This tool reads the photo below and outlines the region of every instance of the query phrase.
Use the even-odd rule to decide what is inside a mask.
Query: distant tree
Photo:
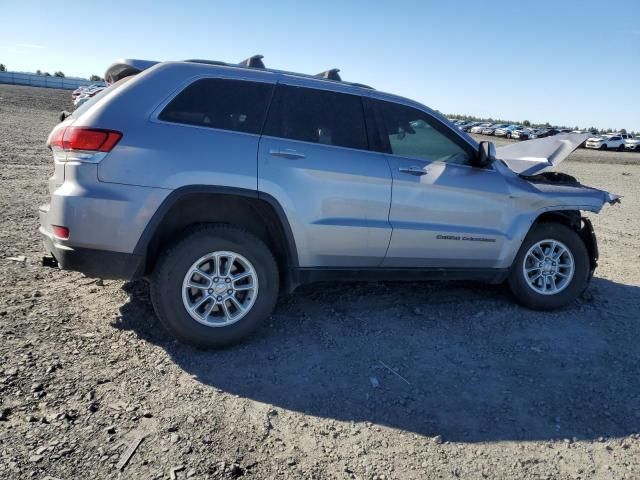
[[[547,121],[544,125],[546,128],[550,128],[551,126],[552,125],[548,122]]]
[[[627,134],[627,133],[626,129],[622,128],[620,131],[621,134]]]
[[[36,75],[42,75],[42,71],[38,69],[36,72]]]
[[[58,71],[54,73],[55,78],[56,77],[63,78],[65,77],[65,75],[62,71]]]
[[[525,120],[524,122],[523,120],[523,126],[528,127],[532,126],[531,125],[530,121],[529,120]]]
[[[48,72],[46,72],[45,71],[44,76],[49,76],[50,78],[51,74]]]
[[[0,64],[0,72],[6,72],[6,66],[4,64]]]
[[[90,82],[91,81],[102,81],[102,78],[99,76],[94,74],[89,77]]]

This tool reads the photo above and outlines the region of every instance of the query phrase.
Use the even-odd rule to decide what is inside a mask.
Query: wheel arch
[[[549,211],[541,213],[533,222],[529,230],[530,232],[537,224],[544,223],[560,223],[570,228],[576,232],[583,241],[589,254],[590,264],[590,276],[592,275],[597,265],[599,255],[597,243],[593,226],[590,220],[582,215],[579,210],[557,210],[555,211]]]
[[[284,288],[290,291],[297,282],[295,275],[298,265],[298,259],[294,236],[284,210],[275,198],[262,192],[241,188],[201,185],[177,188],[166,198],[148,223],[133,252],[144,257],[144,268],[143,275],[149,274],[153,269],[160,252],[179,238],[180,234],[189,228],[199,224],[210,223],[229,224],[239,226],[246,229],[263,240],[271,250],[277,261]]]

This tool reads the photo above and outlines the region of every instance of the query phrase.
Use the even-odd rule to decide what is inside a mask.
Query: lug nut
[[[233,293],[233,289],[232,291],[231,289],[226,292],[230,295]]]
[[[220,297],[219,295],[217,298],[217,301],[221,301],[222,299],[221,295]]]
[[[230,283],[231,281],[231,279],[229,278],[227,278],[225,279],[226,283]]]

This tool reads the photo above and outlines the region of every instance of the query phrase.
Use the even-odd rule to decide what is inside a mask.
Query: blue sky
[[[338,66],[344,79],[370,84],[378,89],[410,97],[447,113],[461,113],[587,127],[614,128],[640,131],[640,0],[620,0],[609,6],[600,1],[416,1],[390,2],[306,1],[213,2],[205,1],[59,1],[0,0],[0,62],[15,71],[62,71],[69,75],[86,77],[94,73],[101,75],[113,60],[124,57],[163,60],[198,58],[238,61],[256,53],[264,54],[266,66],[314,74]]]

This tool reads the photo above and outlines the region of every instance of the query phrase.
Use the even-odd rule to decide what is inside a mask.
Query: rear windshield
[[[72,112],[71,116],[79,116],[89,109],[93,105],[101,98],[105,96],[109,93],[115,90],[134,77],[133,75],[121,79],[114,83],[110,85],[92,97]]]

